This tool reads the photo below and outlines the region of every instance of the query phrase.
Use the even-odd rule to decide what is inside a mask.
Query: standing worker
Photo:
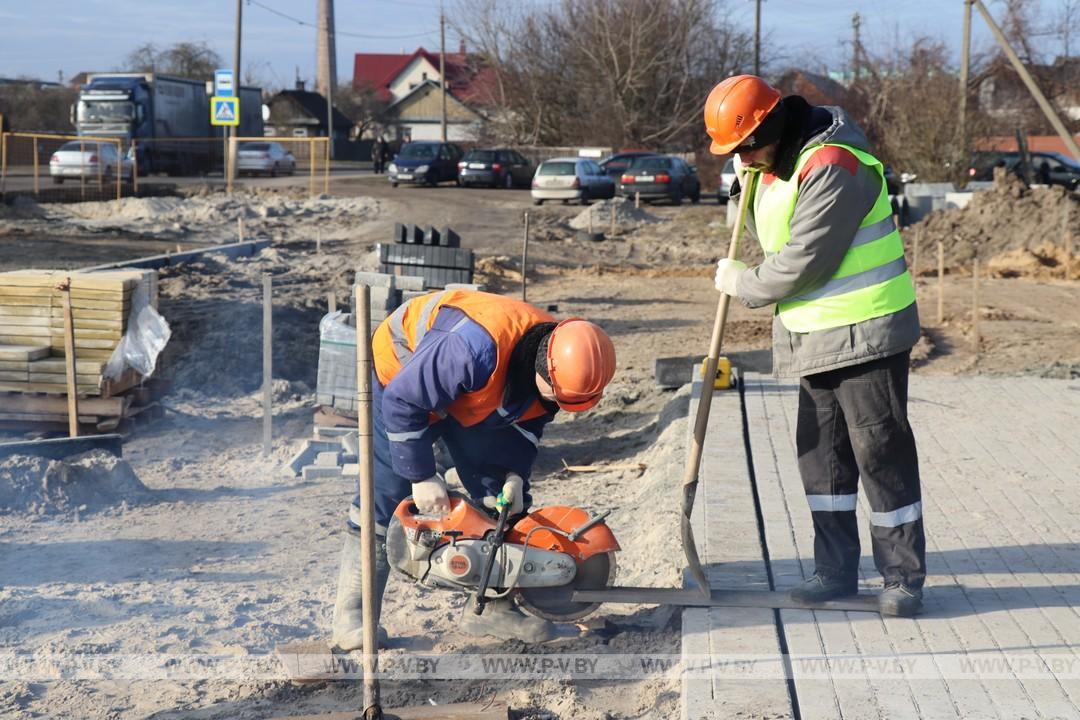
[[[445,481],[436,473],[433,443],[441,437],[452,458],[459,478],[469,495],[492,508],[499,493],[511,504],[510,517],[518,516],[530,506],[529,479],[543,429],[559,409],[579,413],[596,405],[615,372],[615,350],[609,337],[597,325],[576,317],[557,323],[551,315],[527,303],[488,293],[466,290],[447,290],[417,297],[399,307],[373,334],[373,430],[376,539],[376,596],[381,600],[390,570],[385,547],[385,531],[398,504],[410,494],[421,514],[442,515],[451,509]],[[361,549],[359,535],[359,497],[351,505],[341,561],[333,623],[333,643],[346,651],[362,647]],[[480,617],[467,610],[461,626],[465,631],[541,643],[553,635],[552,623],[520,612],[509,598],[489,602]],[[387,639],[380,627],[381,643]]]
[[[383,174],[389,150],[388,145],[381,134],[372,144],[372,157],[374,174]]]
[[[906,267],[901,237],[894,224],[881,162],[870,153],[866,137],[841,108],[812,106],[800,96],[783,96],[759,77],[741,74],[724,80],[712,90],[705,104],[705,123],[713,154],[737,153],[747,179],[750,173],[760,174],[748,206],[746,232],[760,243],[766,259],[753,269],[738,260],[720,259],[715,278],[716,287],[752,309],[775,304],[773,361],[776,375],[800,378],[796,440],[799,468],[814,524],[815,575],[790,592],[797,601],[816,602],[856,594],[860,547],[855,509],[860,475],[870,508],[874,561],[886,584],[879,600],[882,613],[910,617],[920,611],[925,573],[925,541],[916,446],[906,410],[910,350],[921,335],[914,286]]]

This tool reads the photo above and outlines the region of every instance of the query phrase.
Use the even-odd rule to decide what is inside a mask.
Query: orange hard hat
[[[570,318],[559,323],[550,335],[547,352],[547,364],[552,387],[559,407],[569,411],[584,411],[596,405],[602,397],[604,389],[614,376],[616,364],[615,351],[611,339],[599,326],[580,318]]]
[[[726,154],[733,151],[752,135],[761,123],[777,105],[781,98],[781,93],[759,77],[752,75],[738,75],[726,79],[715,86],[705,102],[704,113],[706,132],[712,140],[710,151],[714,154]]]

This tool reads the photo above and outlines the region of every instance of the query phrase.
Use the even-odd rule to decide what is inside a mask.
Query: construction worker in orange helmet
[[[560,409],[578,413],[596,406],[614,375],[616,364],[613,342],[599,326],[577,317],[557,322],[549,313],[516,299],[470,290],[447,290],[417,297],[399,307],[374,333],[373,432],[376,538],[376,590],[381,599],[389,573],[384,532],[399,502],[410,496],[422,514],[439,515],[450,511],[450,501],[444,479],[437,471],[433,443],[440,440],[448,451],[459,480],[470,496],[493,508],[500,493],[510,504],[512,517],[523,513],[530,506],[529,480],[543,430]],[[350,509],[333,622],[333,642],[346,651],[362,647],[362,609],[360,593],[359,498]],[[509,598],[489,603],[481,616],[466,612],[459,627],[468,632],[537,643],[551,638],[554,628],[548,621],[521,613]]]
[[[910,350],[921,334],[913,282],[905,264],[903,244],[894,221],[882,164],[872,153],[867,138],[841,107],[813,106],[798,95],[785,96],[758,76],[738,75],[718,83],[705,102],[704,119],[713,154],[737,153],[738,185],[751,188],[744,232],[760,244],[766,259],[753,269],[738,260],[720,259],[715,275],[715,287],[751,308],[775,305],[773,364],[777,376],[799,378],[799,408],[796,436],[797,459],[815,530],[815,574],[790,592],[797,601],[818,602],[857,593],[861,550],[855,509],[860,483],[869,502],[873,557],[886,586],[878,599],[882,614],[911,616],[921,611],[926,565],[920,479],[915,441],[906,413]],[[730,191],[734,199],[744,191],[741,187]]]

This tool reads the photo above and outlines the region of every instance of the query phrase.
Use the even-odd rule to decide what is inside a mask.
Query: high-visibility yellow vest
[[[850,151],[861,163],[873,168],[882,180],[880,193],[873,207],[863,219],[838,269],[826,283],[803,294],[777,303],[776,313],[788,331],[805,333],[852,324],[898,312],[915,302],[914,284],[906,266],[901,236],[896,228],[880,161],[865,151],[838,143],[829,143],[805,149],[801,154],[791,177],[787,182],[778,177],[767,186],[760,182],[754,199],[755,223],[760,244],[766,256],[778,253],[790,240],[790,225],[798,197],[799,172],[815,152],[830,145]]]

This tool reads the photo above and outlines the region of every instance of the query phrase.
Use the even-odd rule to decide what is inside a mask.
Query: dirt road
[[[127,245],[217,240],[231,235],[237,214],[243,214],[249,232],[270,235],[275,245],[259,257],[230,264],[208,261],[163,273],[161,309],[175,329],[162,372],[173,384],[165,418],[138,429],[125,446],[125,459],[149,491],[136,499],[61,513],[50,511],[0,513],[0,650],[25,652],[63,665],[101,658],[150,657],[117,680],[65,679],[33,674],[0,690],[0,712],[6,717],[251,718],[357,708],[360,694],[354,683],[294,687],[276,675],[163,677],[151,674],[163,658],[177,664],[196,655],[235,659],[280,673],[271,653],[278,643],[327,637],[344,517],[353,489],[347,481],[305,482],[282,473],[299,440],[310,436],[318,324],[330,291],[345,300],[354,270],[374,268],[373,243],[389,240],[394,221],[453,226],[480,256],[478,280],[501,292],[519,293],[522,214],[528,210],[532,221],[528,294],[531,301],[595,320],[612,333],[620,371],[601,405],[582,416],[562,417],[548,429],[534,479],[536,501],[614,510],[609,522],[621,540],[620,583],[671,587],[682,579],[677,526],[680,469],[684,458],[686,396],[654,387],[654,358],[704,354],[717,298],[711,282],[713,261],[726,253],[728,233],[717,205],[645,208],[658,222],[622,222],[616,236],[599,243],[580,240],[565,224],[583,208],[558,205],[534,208],[526,191],[396,188],[375,178],[334,183],[335,199],[314,202],[262,195],[227,204],[210,195],[158,212],[136,206],[100,220],[92,209],[46,218],[0,218],[0,233],[14,229],[84,252],[79,261],[103,263],[114,249],[85,241],[88,227],[108,226]],[[916,353],[915,373],[1080,374],[1080,283],[1015,279],[984,282],[979,311],[984,350],[977,359],[970,351],[970,278],[948,278],[944,324],[936,323],[936,283],[920,279],[919,294],[927,341]],[[392,580],[383,619],[395,642],[387,657],[403,659],[420,652],[436,655],[546,653],[679,653],[678,618],[669,611],[632,607],[602,609],[613,625],[605,632],[567,638],[543,650],[461,634],[455,626],[465,598]],[[577,681],[525,678],[448,681],[405,679],[384,683],[385,706],[487,699],[496,691],[516,708],[532,708],[534,717],[669,718],[677,715],[679,684],[659,676],[634,679]],[[275,289],[275,453],[260,456],[259,286],[262,273],[272,273]],[[727,338],[728,351],[766,349],[770,342],[770,314],[735,305]],[[571,464],[642,462],[647,470],[575,474],[563,470],[563,460]],[[26,242],[26,266],[49,260]],[[315,254],[315,233],[323,237],[323,254]],[[9,262],[20,262],[14,243]]]

